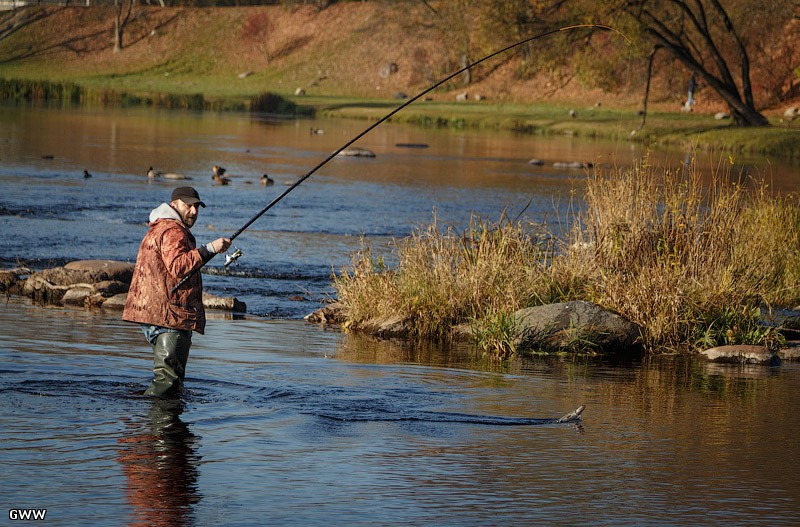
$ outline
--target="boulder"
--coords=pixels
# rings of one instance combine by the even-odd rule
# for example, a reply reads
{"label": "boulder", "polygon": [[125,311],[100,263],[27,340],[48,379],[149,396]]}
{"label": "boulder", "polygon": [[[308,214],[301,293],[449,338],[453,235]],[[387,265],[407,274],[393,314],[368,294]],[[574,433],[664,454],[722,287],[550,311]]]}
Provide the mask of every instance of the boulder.
{"label": "boulder", "polygon": [[396,338],[407,338],[413,334],[413,328],[407,319],[399,315],[385,317],[375,318],[359,323],[357,327],[358,330],[365,333],[387,339]]}
{"label": "boulder", "polygon": [[800,341],[786,341],[786,346],[777,352],[777,353],[781,360],[788,361],[800,361]]}
{"label": "boulder", "polygon": [[636,324],[598,305],[583,301],[566,302],[526,308],[514,313],[517,336],[514,343],[519,352],[535,350],[550,352],[569,351],[623,355],[642,352],[641,328]]}
{"label": "boulder", "polygon": [[83,285],[80,285],[69,289],[65,292],[61,300],[62,305],[85,306],[88,298],[98,293],[93,287],[87,287]]}
{"label": "boulder", "polygon": [[101,281],[94,284],[96,291],[106,298],[114,296],[121,293],[126,293],[129,289],[129,283],[112,280],[104,280],[106,281]]}
{"label": "boulder", "polygon": [[[110,296],[125,289],[131,280],[133,272],[133,264],[109,260],[82,260],[68,263],[63,267],[55,267],[31,274],[22,287],[23,294],[39,302],[51,304],[60,304],[67,291],[77,286],[92,290],[93,294],[106,291],[105,295]],[[79,303],[76,298],[80,293],[74,292],[68,298],[69,303]],[[113,281],[115,285],[105,284],[102,291],[98,290],[94,284]]]}
{"label": "boulder", "polygon": [[62,267],[56,267],[38,272],[32,273],[25,282],[23,288],[23,294],[38,302],[49,304],[60,304],[63,297],[67,291],[76,285],[80,284],[88,288],[93,288],[93,284],[85,280],[85,275],[83,271],[73,270],[68,270]]}
{"label": "boulder", "polygon": [[18,269],[0,270],[0,292],[5,292],[13,294],[19,294],[24,284],[23,280],[20,276],[29,274],[31,270],[25,269]]}
{"label": "boulder", "polygon": [[776,365],[780,365],[780,357],[766,347],[754,345],[726,345],[724,346],[719,346],[701,351],[700,354],[709,360],[713,362],[744,364],[755,364]]}
{"label": "boulder", "polygon": [[[220,297],[204,291],[203,296],[203,304],[206,309],[217,310],[222,310],[240,312],[246,312],[246,304],[233,297]],[[127,293],[120,293],[107,298],[102,304],[102,308],[113,309],[123,310],[127,297]]]}
{"label": "boulder", "polygon": [[91,283],[109,280],[121,282],[130,284],[132,278],[134,265],[130,263],[111,260],[80,260],[67,263],[63,268],[72,271],[80,271],[86,274],[82,282],[91,282]]}
{"label": "boulder", "polygon": [[332,325],[341,325],[346,321],[347,315],[344,307],[341,303],[335,302],[323,307],[305,316],[304,319],[309,322],[317,324]]}
{"label": "boulder", "polygon": [[399,68],[397,64],[393,62],[389,63],[385,63],[380,66],[378,74],[382,79],[386,79],[397,72]]}
{"label": "boulder", "polygon": [[203,294],[203,304],[206,309],[211,309],[241,312],[246,312],[246,304],[233,297],[220,297],[204,291]]}
{"label": "boulder", "polygon": [[103,302],[101,306],[102,308],[120,310],[124,309],[124,306],[127,299],[127,293],[122,293],[114,295],[108,298]]}

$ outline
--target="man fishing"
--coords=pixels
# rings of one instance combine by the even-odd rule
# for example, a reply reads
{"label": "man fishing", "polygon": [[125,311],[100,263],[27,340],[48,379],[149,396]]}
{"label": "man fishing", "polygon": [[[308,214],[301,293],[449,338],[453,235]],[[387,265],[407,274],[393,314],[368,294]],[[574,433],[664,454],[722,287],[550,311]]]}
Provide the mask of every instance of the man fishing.
{"label": "man fishing", "polygon": [[[131,283],[122,317],[124,321],[139,323],[146,338],[153,348],[153,380],[143,395],[157,397],[177,394],[183,384],[193,330],[204,334],[205,315],[202,299],[202,279],[200,273],[195,272],[216,254],[226,251],[231,245],[230,238],[219,238],[198,248],[190,229],[197,219],[200,207],[206,207],[193,187],[178,187],[172,192],[170,203],[164,203],[150,212],[149,229],[140,246]],[[183,278],[182,286],[176,287]]]}

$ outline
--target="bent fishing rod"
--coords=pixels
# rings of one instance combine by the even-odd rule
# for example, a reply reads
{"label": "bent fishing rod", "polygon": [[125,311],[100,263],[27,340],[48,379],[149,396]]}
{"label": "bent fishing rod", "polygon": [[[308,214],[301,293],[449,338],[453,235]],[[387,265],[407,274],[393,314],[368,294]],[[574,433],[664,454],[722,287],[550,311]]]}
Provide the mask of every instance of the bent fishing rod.
{"label": "bent fishing rod", "polygon": [[[617,31],[612,27],[599,24],[577,24],[547,31],[519,41],[483,57],[471,63],[452,73],[411,98],[368,127],[330,154],[276,197],[228,238],[232,241],[275,205],[312,175],[343,151],[374,129],[411,104],[448,81],[481,63],[505,52],[522,45],[555,34],[582,28],[589,28],[612,31]],[[183,277],[171,291],[173,294],[217,254],[213,254],[209,259]],[[238,254],[234,259],[242,254],[237,250]]]}

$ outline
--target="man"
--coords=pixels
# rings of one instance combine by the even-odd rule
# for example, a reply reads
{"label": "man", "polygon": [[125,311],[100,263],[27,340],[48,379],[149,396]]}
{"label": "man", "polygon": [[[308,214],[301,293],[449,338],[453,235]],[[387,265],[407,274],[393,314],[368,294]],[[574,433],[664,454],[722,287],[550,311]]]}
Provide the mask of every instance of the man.
{"label": "man", "polygon": [[123,320],[140,324],[146,338],[153,348],[154,359],[153,366],[154,378],[144,395],[156,397],[175,394],[182,388],[193,330],[203,334],[205,325],[205,315],[202,299],[202,279],[200,273],[196,273],[173,294],[173,289],[183,277],[200,267],[217,253],[226,251],[230,247],[231,239],[221,238],[198,248],[190,229],[196,221],[200,207],[206,207],[193,187],[178,187],[173,191],[170,203],[163,203],[150,213],[149,229],[141,244],[123,314]]}
{"label": "man", "polygon": [[687,100],[685,104],[686,109],[691,110],[691,109],[695,102],[694,97],[694,93],[696,89],[697,85],[696,78],[694,74],[692,74],[689,81],[688,86],[688,96]]}

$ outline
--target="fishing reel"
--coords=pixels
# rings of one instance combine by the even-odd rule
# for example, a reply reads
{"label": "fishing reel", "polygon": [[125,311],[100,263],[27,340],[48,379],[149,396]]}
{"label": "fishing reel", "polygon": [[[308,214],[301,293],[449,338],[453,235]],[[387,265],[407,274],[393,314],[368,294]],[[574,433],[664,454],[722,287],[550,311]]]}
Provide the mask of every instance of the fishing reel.
{"label": "fishing reel", "polygon": [[226,253],[225,258],[224,268],[226,268],[232,264],[238,264],[238,260],[244,253],[238,248],[234,247],[233,253]]}

